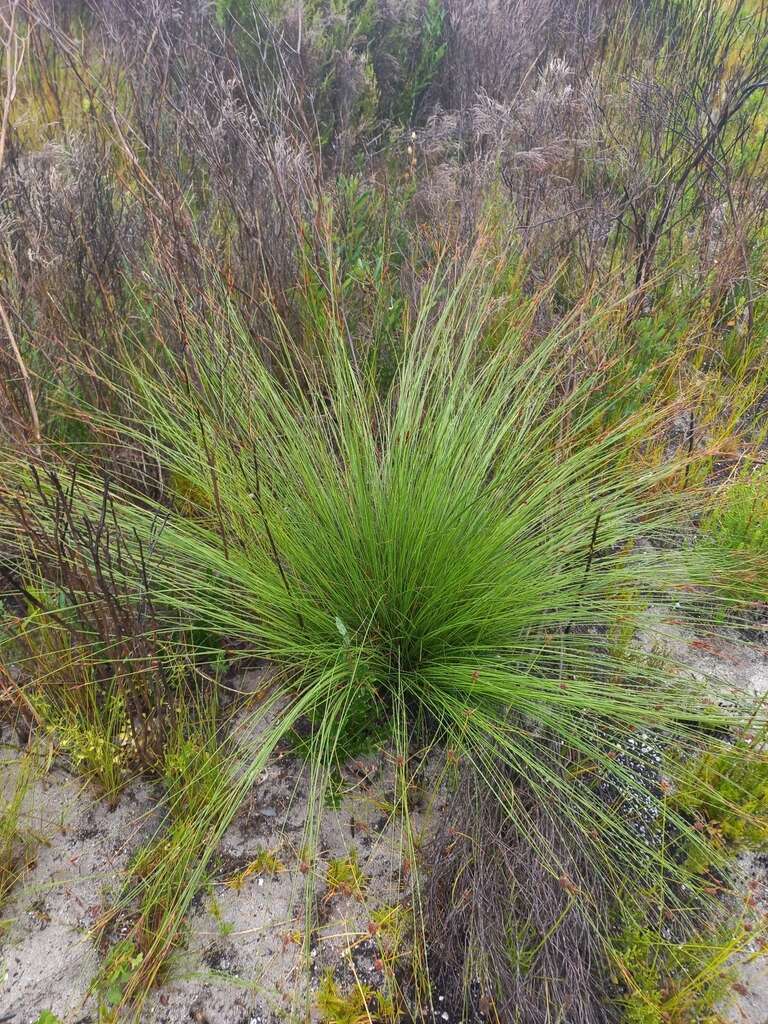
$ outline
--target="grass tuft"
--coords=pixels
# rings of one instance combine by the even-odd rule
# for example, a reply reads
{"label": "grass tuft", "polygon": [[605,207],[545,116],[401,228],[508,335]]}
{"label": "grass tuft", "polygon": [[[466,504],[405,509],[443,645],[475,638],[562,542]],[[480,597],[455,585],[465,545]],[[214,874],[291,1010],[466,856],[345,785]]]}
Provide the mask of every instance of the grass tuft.
{"label": "grass tuft", "polygon": [[[595,399],[599,380],[586,378],[564,395],[560,385],[568,345],[561,331],[530,348],[513,317],[493,325],[493,348],[485,341],[485,287],[479,266],[445,299],[439,276],[426,291],[418,314],[405,327],[402,359],[383,399],[362,375],[342,331],[330,319],[323,364],[308,383],[287,353],[283,372],[276,376],[230,310],[226,339],[201,324],[182,355],[172,350],[123,368],[132,380],[131,417],[112,424],[162,467],[167,499],[162,507],[124,488],[111,490],[111,510],[130,556],[121,561],[120,588],[140,603],[149,586],[156,636],[201,623],[220,645],[237,636],[242,658],[265,658],[279,666],[272,689],[227,757],[214,742],[179,730],[164,756],[171,833],[143,857],[133,896],[142,907],[139,945],[152,978],[167,954],[218,840],[276,744],[299,727],[310,763],[318,814],[335,771],[369,737],[389,736],[405,766],[412,743],[443,748],[452,763],[469,766],[511,829],[532,830],[531,840],[576,902],[584,895],[532,820],[520,787],[567,826],[567,836],[608,891],[641,915],[660,898],[684,914],[695,877],[668,852],[665,829],[672,828],[712,863],[718,859],[703,836],[664,799],[681,752],[717,751],[749,705],[746,694],[719,705],[714,681],[709,689],[644,656],[625,640],[628,608],[648,606],[660,592],[683,601],[721,569],[718,553],[683,540],[693,508],[678,482],[691,452],[658,465],[644,462],[643,447],[669,413],[651,409],[605,427],[612,398]],[[95,515],[105,489],[85,471],[73,485],[71,501],[84,518]],[[398,812],[407,819],[408,779]],[[44,520],[50,507],[44,500],[34,513]],[[14,470],[22,488],[26,470],[18,463]]]}

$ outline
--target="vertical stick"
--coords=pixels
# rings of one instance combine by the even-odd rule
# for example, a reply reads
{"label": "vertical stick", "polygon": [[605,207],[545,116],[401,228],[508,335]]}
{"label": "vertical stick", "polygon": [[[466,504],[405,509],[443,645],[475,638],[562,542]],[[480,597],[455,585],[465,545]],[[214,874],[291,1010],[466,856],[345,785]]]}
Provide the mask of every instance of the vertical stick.
{"label": "vertical stick", "polygon": [[[27,42],[21,39],[17,31],[16,20],[18,0],[13,0],[10,9],[10,16],[8,20],[0,16],[6,31],[6,36],[4,41],[5,87],[2,114],[0,121],[0,173],[3,167],[11,108],[16,94],[18,75],[23,63]],[[40,424],[30,376],[17,342],[4,303],[0,299],[0,317],[14,357],[20,372],[26,399],[32,421],[35,444],[39,447],[41,440]]]}
{"label": "vertical stick", "polygon": [[688,456],[685,469],[683,489],[687,487],[689,478],[690,466],[694,444],[695,432],[695,415],[692,409],[689,414],[689,418],[687,434],[687,438]]}

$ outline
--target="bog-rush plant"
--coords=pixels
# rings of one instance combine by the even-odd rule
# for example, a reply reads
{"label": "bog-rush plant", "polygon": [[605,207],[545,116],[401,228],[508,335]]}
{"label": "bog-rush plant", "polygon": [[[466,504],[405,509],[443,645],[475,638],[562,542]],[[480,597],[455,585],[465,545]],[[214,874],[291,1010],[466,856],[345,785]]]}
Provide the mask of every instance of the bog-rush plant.
{"label": "bog-rush plant", "polygon": [[[396,810],[406,820],[411,751],[432,745],[472,771],[487,795],[579,899],[588,897],[567,874],[530,809],[532,799],[568,824],[568,835],[611,892],[640,914],[651,903],[683,915],[708,897],[673,849],[679,838],[703,850],[708,838],[667,805],[665,796],[686,753],[721,747],[741,722],[741,697],[729,690],[727,703],[711,688],[615,639],[628,609],[661,597],[681,601],[718,568],[716,553],[680,541],[691,507],[680,491],[680,459],[656,466],[643,463],[643,441],[664,422],[664,411],[649,411],[605,429],[607,400],[594,401],[597,379],[586,377],[563,392],[568,346],[564,331],[540,341],[527,331],[531,309],[515,310],[502,324],[495,308],[492,335],[483,333],[490,294],[477,268],[449,291],[436,276],[412,319],[403,319],[402,358],[384,397],[361,375],[340,319],[329,314],[322,361],[298,366],[289,344],[268,363],[232,310],[187,323],[186,347],[141,354],[127,367],[121,405],[133,413],[110,426],[161,466],[163,489],[159,502],[114,485],[111,512],[125,546],[141,548],[141,557],[120,560],[137,604],[152,599],[154,635],[187,622],[277,665],[271,690],[227,749],[227,763],[191,823],[197,856],[181,861],[144,958],[142,984],[154,979],[221,836],[280,739],[303,721],[318,812],[328,777],[364,733],[388,736],[402,780]],[[6,510],[39,498],[41,486],[26,488],[27,467],[13,455],[4,455],[3,488],[18,499],[0,504],[3,530],[23,550],[24,526]],[[77,516],[96,515],[104,481],[89,479],[86,466],[71,486]],[[169,875],[161,862],[140,881],[148,890]],[[37,501],[36,518],[50,514],[51,503]],[[317,826],[314,811],[307,826],[310,843]],[[132,980],[126,999],[141,991]]]}

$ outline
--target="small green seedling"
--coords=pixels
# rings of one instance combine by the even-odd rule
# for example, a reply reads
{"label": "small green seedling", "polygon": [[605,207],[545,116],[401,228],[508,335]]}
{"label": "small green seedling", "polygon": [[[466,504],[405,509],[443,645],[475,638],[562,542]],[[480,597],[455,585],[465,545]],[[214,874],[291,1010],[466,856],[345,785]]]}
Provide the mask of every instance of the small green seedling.
{"label": "small green seedling", "polygon": [[324,974],[318,992],[317,1006],[324,1024],[374,1024],[395,1019],[396,1015],[392,1000],[379,991],[358,983],[348,994],[342,994],[330,970]]}
{"label": "small green seedling", "polygon": [[227,880],[226,884],[229,888],[239,891],[250,877],[270,875],[275,876],[285,870],[285,866],[274,852],[261,849],[247,866]]}
{"label": "small green seedling", "polygon": [[99,1024],[111,1024],[118,1019],[119,1009],[134,975],[141,969],[144,956],[133,940],[127,939],[119,942],[110,950],[95,982],[99,1014]]}
{"label": "small green seedling", "polygon": [[326,877],[327,887],[326,899],[329,900],[338,895],[350,896],[354,895],[356,899],[362,899],[366,886],[366,880],[358,862],[357,853],[354,849],[348,857],[331,860],[328,866]]}

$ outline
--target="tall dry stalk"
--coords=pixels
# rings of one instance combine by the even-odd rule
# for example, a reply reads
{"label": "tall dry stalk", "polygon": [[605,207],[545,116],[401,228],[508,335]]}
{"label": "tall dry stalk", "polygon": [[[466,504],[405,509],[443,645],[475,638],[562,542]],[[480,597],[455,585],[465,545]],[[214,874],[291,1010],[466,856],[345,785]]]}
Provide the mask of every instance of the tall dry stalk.
{"label": "tall dry stalk", "polygon": [[[9,15],[0,14],[0,21],[4,29],[3,54],[6,87],[0,126],[0,175],[3,168],[8,130],[12,105],[16,95],[18,79],[23,63],[27,47],[27,37],[20,34],[17,24],[18,0],[11,0]],[[33,389],[29,372],[15,337],[5,304],[0,296],[0,317],[14,358],[18,366],[33,427],[33,433],[36,445],[40,444],[41,438],[40,423]]]}

